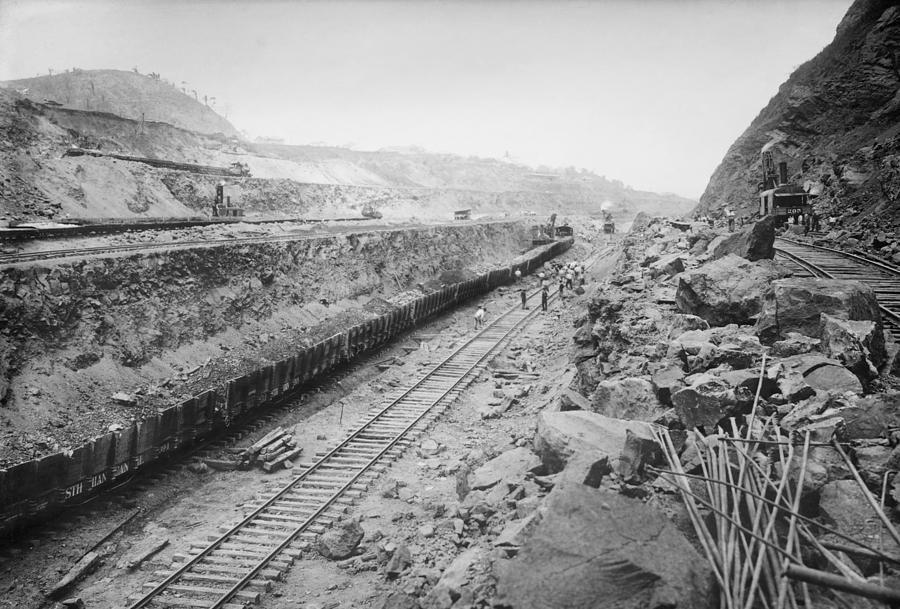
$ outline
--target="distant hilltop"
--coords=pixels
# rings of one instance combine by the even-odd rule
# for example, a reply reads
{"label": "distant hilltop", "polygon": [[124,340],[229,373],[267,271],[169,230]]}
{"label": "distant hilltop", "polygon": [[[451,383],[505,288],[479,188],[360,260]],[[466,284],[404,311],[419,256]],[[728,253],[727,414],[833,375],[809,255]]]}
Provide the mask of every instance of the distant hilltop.
{"label": "distant hilltop", "polygon": [[229,136],[239,136],[237,129],[211,107],[215,100],[186,87],[182,88],[161,79],[158,74],[146,75],[135,72],[116,70],[75,70],[44,76],[0,82],[0,86],[15,90],[31,100],[74,109],[111,113],[128,119],[164,122],[185,129],[204,134],[220,133]]}

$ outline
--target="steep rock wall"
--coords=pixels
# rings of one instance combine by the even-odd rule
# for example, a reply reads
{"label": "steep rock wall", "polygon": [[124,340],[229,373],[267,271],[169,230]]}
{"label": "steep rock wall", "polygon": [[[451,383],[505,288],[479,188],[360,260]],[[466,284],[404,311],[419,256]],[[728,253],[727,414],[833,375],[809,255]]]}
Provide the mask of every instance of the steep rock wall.
{"label": "steep rock wall", "polygon": [[889,0],[857,0],[839,25],[834,40],[814,58],[798,68],[732,146],[713,175],[700,201],[696,213],[718,215],[726,204],[749,215],[756,209],[757,184],[761,181],[760,155],[762,147],[771,143],[776,162],[787,161],[792,180],[819,195],[816,205],[821,214],[845,213],[858,222],[872,215],[874,224],[897,221],[900,190],[900,13],[900,6]]}

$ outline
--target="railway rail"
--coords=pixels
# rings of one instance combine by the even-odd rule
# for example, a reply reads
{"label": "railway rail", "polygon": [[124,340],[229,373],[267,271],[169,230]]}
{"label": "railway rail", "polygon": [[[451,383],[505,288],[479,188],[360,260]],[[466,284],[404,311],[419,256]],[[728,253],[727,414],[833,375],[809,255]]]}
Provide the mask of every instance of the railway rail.
{"label": "railway rail", "polygon": [[[178,567],[156,573],[160,580],[145,584],[146,592],[139,598],[134,597],[130,609],[181,606],[208,609],[238,609],[258,600],[289,567],[300,551],[291,547],[297,540],[311,540],[336,520],[386,467],[386,461],[400,456],[414,433],[424,431],[464,390],[478,376],[490,359],[515,331],[536,314],[538,307],[525,310],[517,306],[506,311],[418,379],[369,411],[359,426],[286,485],[260,504],[248,515]],[[529,296],[532,301],[540,294],[537,290]]]}
{"label": "railway rail", "polygon": [[64,226],[32,226],[24,223],[0,230],[0,243],[10,243],[28,241],[104,235],[157,230],[170,230],[241,223],[252,224],[267,224],[288,222],[304,224],[311,224],[333,222],[359,222],[371,219],[364,217],[328,218],[317,219],[303,218],[279,218],[249,219],[244,217],[234,218],[205,218],[194,217],[190,218],[138,218],[125,221],[116,221],[112,219],[80,222],[76,220],[63,221]]}
{"label": "railway rail", "polygon": [[[319,238],[341,232],[388,232],[394,230],[416,229],[431,226],[455,226],[460,223],[438,223],[430,225],[418,224],[402,225],[386,228],[384,224],[359,229],[346,227],[337,227],[341,230],[327,230],[315,229],[310,232],[293,232],[288,234],[251,237],[230,237],[214,239],[202,239],[137,243],[133,244],[112,244],[85,247],[77,246],[40,251],[0,253],[0,266],[42,261],[77,256],[85,256],[134,252],[159,249],[173,249],[225,245],[296,241]],[[342,219],[327,219],[329,220],[302,221],[306,223],[342,222]],[[501,223],[507,220],[485,220],[476,223],[483,224]],[[290,220],[280,220],[277,222],[286,222]]]}
{"label": "railway rail", "polygon": [[162,249],[166,250],[208,246],[294,241],[321,237],[327,233],[301,234],[245,237],[159,242],[150,242],[135,244],[115,244],[87,247],[75,247],[33,252],[19,252],[7,254],[0,254],[0,266],[29,262],[33,262],[78,256],[86,256],[103,254],[124,253]]}
{"label": "railway rail", "polygon": [[803,269],[812,276],[837,279],[856,280],[864,283],[873,288],[879,303],[885,328],[896,340],[900,340],[900,268],[856,254],[822,246],[802,243],[779,237],[776,241],[776,253],[782,258],[790,261]]}

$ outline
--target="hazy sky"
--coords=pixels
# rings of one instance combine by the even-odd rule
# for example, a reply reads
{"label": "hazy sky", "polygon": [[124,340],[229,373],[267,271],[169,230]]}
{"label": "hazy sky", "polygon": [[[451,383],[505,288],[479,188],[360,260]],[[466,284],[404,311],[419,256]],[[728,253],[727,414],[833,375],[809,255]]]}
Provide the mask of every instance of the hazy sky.
{"label": "hazy sky", "polygon": [[406,145],[461,154],[512,158],[529,164],[584,167],[639,188],[698,197],[725,152],[793,70],[828,44],[851,0],[639,1],[522,2],[504,1],[344,2],[113,0],[0,0],[0,80],[33,76],[70,67],[132,69],[156,73],[218,99],[217,109],[248,134],[283,137],[289,143],[324,142],[366,149]]}

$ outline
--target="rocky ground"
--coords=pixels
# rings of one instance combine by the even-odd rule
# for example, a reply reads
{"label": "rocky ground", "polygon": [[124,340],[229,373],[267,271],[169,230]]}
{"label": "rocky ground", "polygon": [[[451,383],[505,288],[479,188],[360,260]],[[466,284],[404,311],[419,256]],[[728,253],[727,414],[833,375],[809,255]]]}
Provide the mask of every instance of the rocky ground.
{"label": "rocky ground", "polygon": [[[872,294],[865,286],[792,276],[791,269],[771,260],[774,228],[765,221],[731,236],[704,227],[639,217],[625,239],[589,272],[587,294],[563,299],[519,334],[441,420],[420,437],[335,528],[306,545],[289,578],[264,598],[266,607],[466,608],[471,607],[701,607],[717,605],[714,579],[687,510],[668,477],[657,475],[663,464],[657,433],[678,439],[677,457],[688,473],[702,474],[697,454],[725,428],[746,426],[750,413],[795,439],[810,434],[817,442],[802,470],[792,472],[801,489],[800,514],[841,534],[895,551],[853,477],[856,472],[895,521],[900,493],[891,472],[897,469],[897,345],[885,341]],[[212,472],[199,464],[173,474],[136,500],[148,511],[98,547],[101,565],[68,593],[97,608],[117,604],[188,548],[239,517],[255,499],[287,478],[290,473]],[[307,456],[315,453],[384,392],[427,367],[470,331],[470,310],[462,309],[420,332],[430,338],[385,373],[359,372],[284,417]],[[66,538],[58,531],[7,550],[0,583],[13,606],[50,606],[41,596],[84,550],[84,537],[65,550],[53,542]],[[857,579],[890,587],[893,574],[868,558],[841,554]],[[880,607],[875,601],[810,585],[814,607]],[[489,310],[515,305],[516,293],[497,290]],[[153,541],[169,542],[140,565],[129,566]],[[845,464],[827,441],[839,438],[852,459]],[[814,549],[806,548],[804,562],[827,571]],[[754,456],[762,462],[774,456],[763,446]],[[568,257],[585,257],[584,243]]]}

